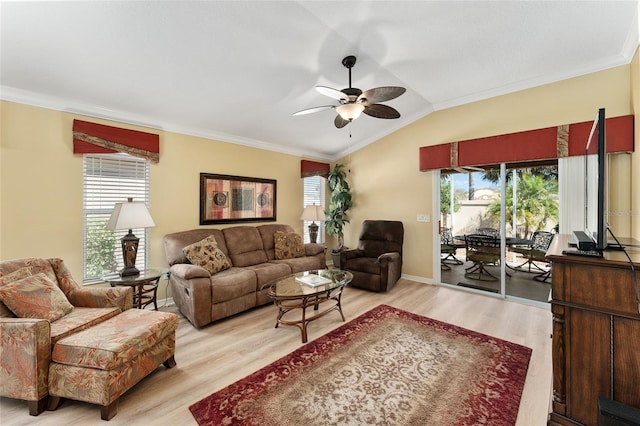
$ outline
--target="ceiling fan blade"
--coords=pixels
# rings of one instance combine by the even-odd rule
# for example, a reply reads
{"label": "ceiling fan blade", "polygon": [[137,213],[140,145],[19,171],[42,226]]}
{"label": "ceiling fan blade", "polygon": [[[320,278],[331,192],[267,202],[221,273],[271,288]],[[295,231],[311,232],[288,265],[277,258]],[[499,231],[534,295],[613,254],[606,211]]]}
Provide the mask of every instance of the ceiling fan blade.
{"label": "ceiling fan blade", "polygon": [[385,86],[371,89],[364,92],[359,96],[358,101],[366,99],[369,104],[373,104],[390,100],[396,98],[405,93],[406,89],[402,87],[390,86]]}
{"label": "ceiling fan blade", "polygon": [[312,113],[314,113],[326,110],[335,108],[337,106],[331,105],[326,105],[324,106],[313,107],[299,111],[292,114],[293,116],[304,115]]}
{"label": "ceiling fan blade", "polygon": [[347,120],[343,119],[339,114],[335,117],[334,123],[337,128],[342,128],[346,126],[349,122],[349,120]]}
{"label": "ceiling fan blade", "polygon": [[348,96],[344,93],[338,90],[329,87],[323,86],[315,86],[316,90],[322,94],[331,98],[338,100],[342,100],[347,101],[349,100]]}
{"label": "ceiling fan blade", "polygon": [[363,113],[376,118],[389,119],[395,119],[400,117],[400,113],[395,109],[389,106],[381,104],[372,104],[364,107]]}

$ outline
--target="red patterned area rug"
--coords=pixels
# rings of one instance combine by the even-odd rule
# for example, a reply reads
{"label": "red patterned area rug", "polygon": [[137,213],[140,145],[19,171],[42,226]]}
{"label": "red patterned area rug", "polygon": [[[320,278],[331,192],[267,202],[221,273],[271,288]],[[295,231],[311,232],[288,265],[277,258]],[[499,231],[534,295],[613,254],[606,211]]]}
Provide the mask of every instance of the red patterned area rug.
{"label": "red patterned area rug", "polygon": [[191,412],[200,425],[403,425],[511,425],[515,424],[531,353],[529,348],[381,304],[372,310],[307,344],[275,362],[190,406]]}

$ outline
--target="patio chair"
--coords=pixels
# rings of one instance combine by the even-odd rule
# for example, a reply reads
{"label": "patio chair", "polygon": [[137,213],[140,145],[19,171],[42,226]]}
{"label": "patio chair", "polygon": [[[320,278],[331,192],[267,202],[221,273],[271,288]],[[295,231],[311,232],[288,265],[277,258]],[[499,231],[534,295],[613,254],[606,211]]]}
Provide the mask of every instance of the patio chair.
{"label": "patio chair", "polygon": [[447,264],[461,265],[464,263],[455,256],[458,246],[454,242],[450,227],[449,229],[444,227],[440,229],[441,245],[440,249],[441,255],[445,255],[445,257],[441,257],[441,269],[445,270],[449,270],[452,268]]}
{"label": "patio chair", "polygon": [[477,228],[477,229],[476,233],[480,235],[484,235],[493,237],[498,238],[500,237],[500,233],[498,229],[492,228],[482,227],[484,228]]}
{"label": "patio chair", "polygon": [[467,260],[473,262],[471,266],[466,268],[465,277],[472,279],[483,281],[496,281],[498,278],[489,272],[486,268],[487,265],[495,265],[500,262],[501,254],[501,247],[499,239],[491,236],[478,234],[474,234],[465,236],[465,240],[467,255]]}
{"label": "patio chair", "polygon": [[[514,247],[512,251],[519,253],[526,261],[514,269],[530,273],[537,273],[537,275],[532,278],[537,281],[546,282],[550,277],[550,263],[545,257],[547,251],[549,247],[554,235],[552,232],[544,231],[535,231],[532,236],[533,245],[526,247]],[[545,269],[541,268],[536,262],[545,264],[548,267]],[[536,269],[532,271],[532,267]]]}

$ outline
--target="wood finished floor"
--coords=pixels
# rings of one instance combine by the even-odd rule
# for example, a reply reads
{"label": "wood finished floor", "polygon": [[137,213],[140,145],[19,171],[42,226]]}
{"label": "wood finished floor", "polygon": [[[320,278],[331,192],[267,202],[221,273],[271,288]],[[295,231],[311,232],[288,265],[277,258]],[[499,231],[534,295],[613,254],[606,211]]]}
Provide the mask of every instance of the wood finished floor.
{"label": "wood finished floor", "polygon": [[[46,411],[37,417],[28,416],[27,402],[0,397],[0,424],[5,425],[163,425],[197,425],[187,406],[259,369],[301,346],[300,333],[297,327],[273,328],[277,310],[273,305],[266,305],[215,323],[199,330],[194,328],[182,315],[177,333],[176,360],[177,366],[172,369],[158,368],[121,397],[118,413],[109,423],[100,420],[100,407],[81,402],[67,401],[56,411]],[[380,304],[386,304],[530,347],[533,351],[519,410],[517,426],[546,425],[552,380],[551,337],[552,320],[550,310],[448,288],[424,284],[402,279],[390,293],[378,294],[348,287],[343,294],[343,310],[348,321]],[[314,339],[342,324],[338,312],[333,312],[309,325],[309,341]],[[160,309],[177,313],[175,305]]]}

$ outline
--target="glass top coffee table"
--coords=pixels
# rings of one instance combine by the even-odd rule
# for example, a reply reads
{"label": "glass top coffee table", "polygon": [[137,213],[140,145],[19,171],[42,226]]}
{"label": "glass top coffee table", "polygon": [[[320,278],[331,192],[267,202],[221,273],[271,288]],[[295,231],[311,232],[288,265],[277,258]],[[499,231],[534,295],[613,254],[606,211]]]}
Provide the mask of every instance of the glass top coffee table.
{"label": "glass top coffee table", "polygon": [[[321,317],[334,310],[339,312],[344,322],[345,320],[341,307],[341,295],[344,288],[352,280],[353,276],[350,272],[341,270],[325,270],[303,271],[275,281],[264,286],[262,290],[272,299],[279,310],[275,327],[277,328],[280,324],[296,326],[301,330],[303,344],[307,342],[307,327],[310,322]],[[306,310],[313,305],[313,313],[308,316]],[[287,319],[283,318],[288,312],[293,312],[287,317],[294,317]],[[324,305],[322,310],[318,309]],[[299,315],[295,314],[299,311]]]}

